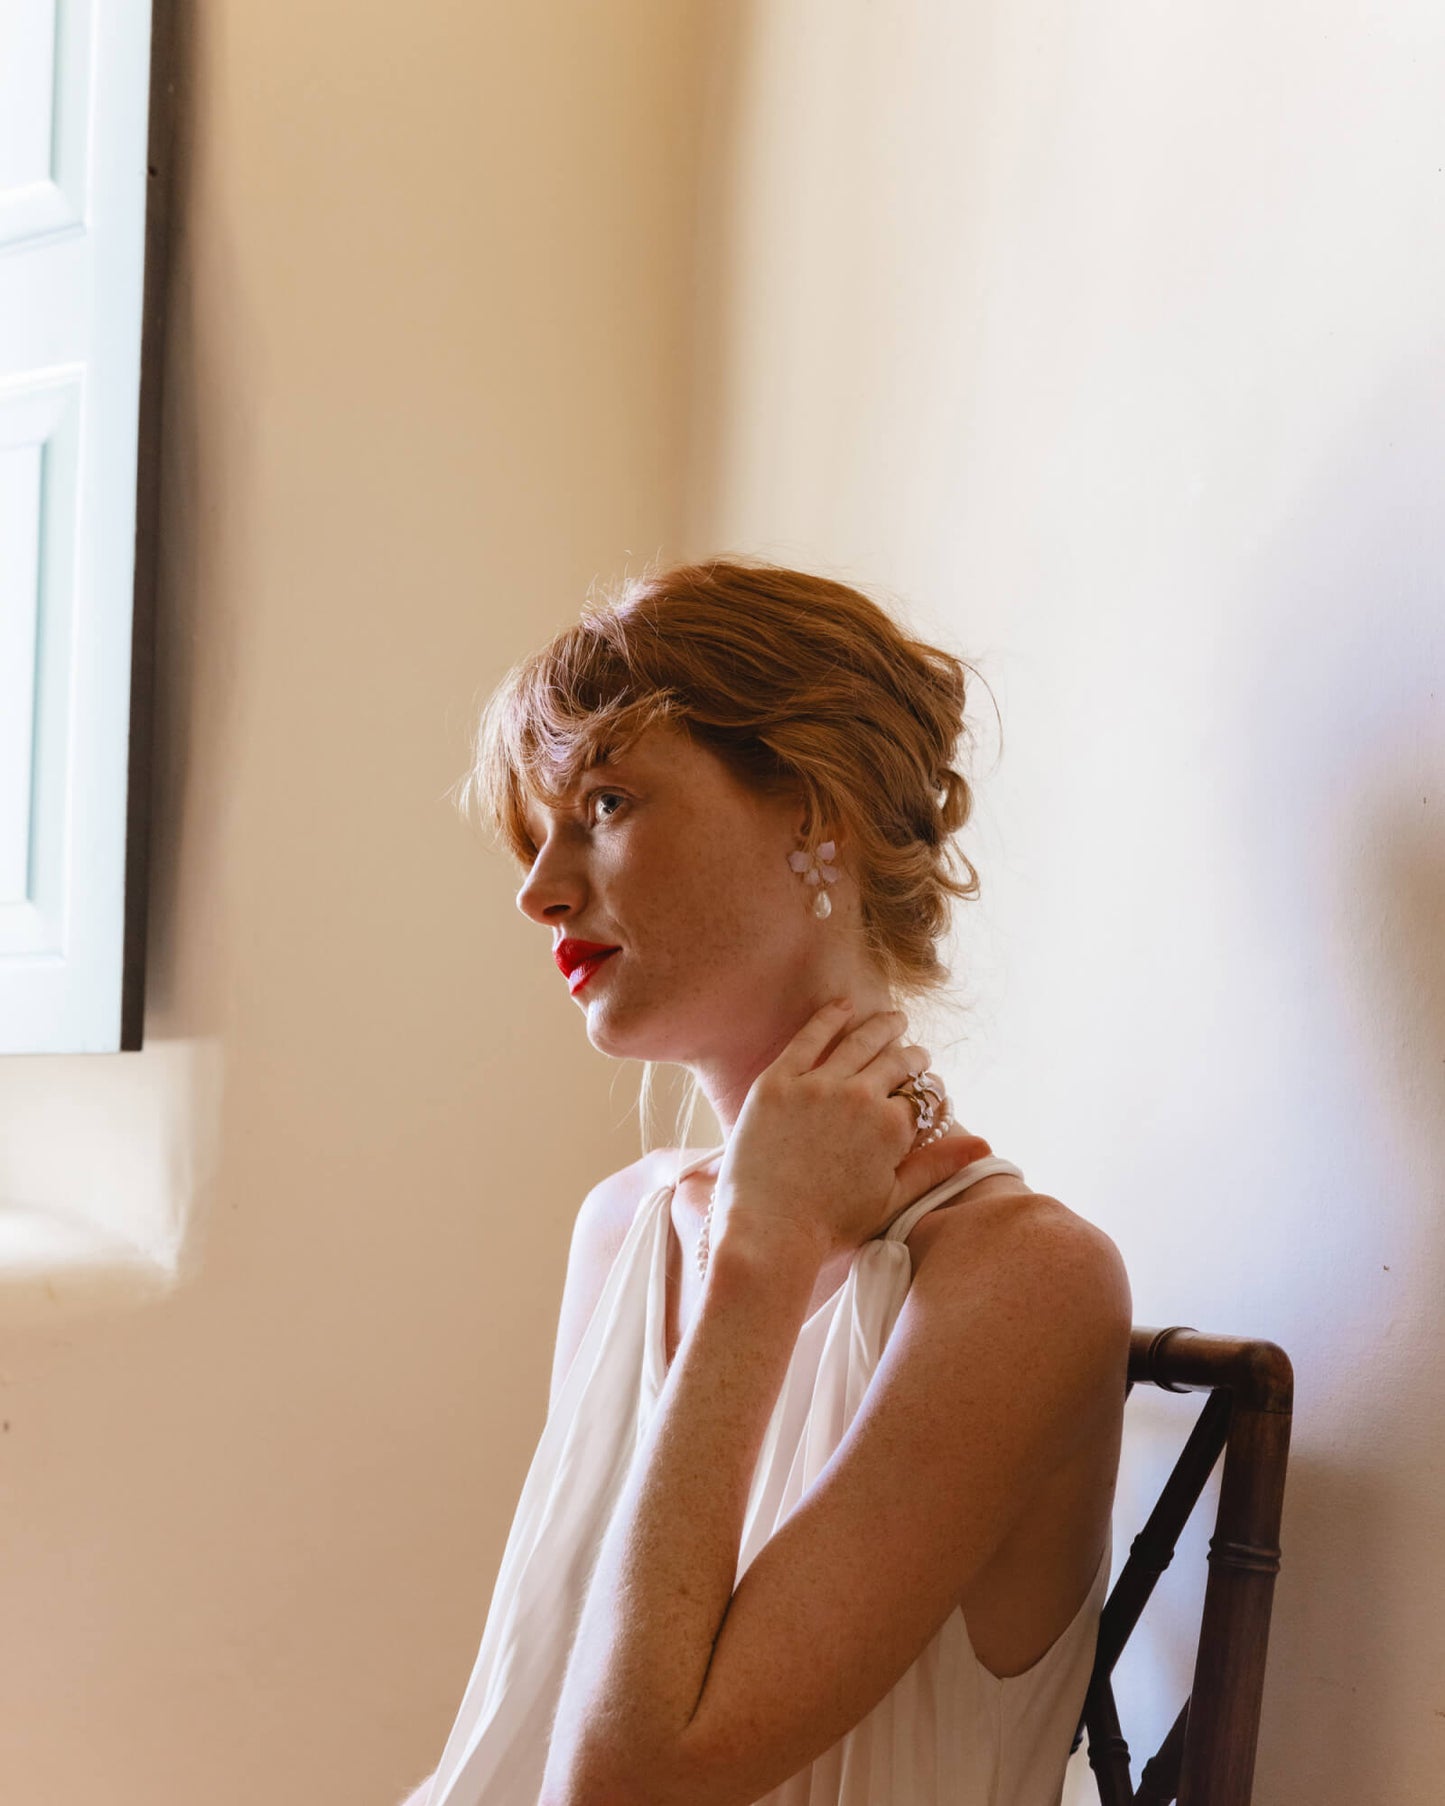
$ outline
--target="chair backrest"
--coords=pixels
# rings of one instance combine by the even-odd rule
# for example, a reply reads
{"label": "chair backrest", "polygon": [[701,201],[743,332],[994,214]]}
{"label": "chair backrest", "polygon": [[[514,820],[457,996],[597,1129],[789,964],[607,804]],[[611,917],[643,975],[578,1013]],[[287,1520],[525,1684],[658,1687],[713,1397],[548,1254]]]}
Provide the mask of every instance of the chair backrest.
{"label": "chair backrest", "polygon": [[[1209,1394],[1146,1524],[1135,1540],[1102,1612],[1094,1667],[1075,1749],[1087,1730],[1090,1762],[1104,1806],[1250,1806],[1274,1580],[1280,1563],[1279,1535],[1293,1402],[1293,1372],[1286,1353],[1271,1342],[1201,1334],[1191,1328],[1134,1328],[1127,1385],[1150,1384],[1170,1392],[1204,1392]],[[1191,1691],[1158,1752],[1144,1764],[1137,1791],[1131,1781],[1128,1746],[1121,1731],[1111,1679],[1115,1665],[1222,1451],[1224,1463]]]}

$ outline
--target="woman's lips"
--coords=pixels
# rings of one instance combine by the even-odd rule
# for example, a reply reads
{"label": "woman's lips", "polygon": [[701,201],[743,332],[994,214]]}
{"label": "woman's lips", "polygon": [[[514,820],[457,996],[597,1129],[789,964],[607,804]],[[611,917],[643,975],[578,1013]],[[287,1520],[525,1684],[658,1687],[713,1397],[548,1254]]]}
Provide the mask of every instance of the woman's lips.
{"label": "woman's lips", "polygon": [[585,959],[580,965],[573,968],[568,977],[569,993],[574,996],[587,982],[597,968],[613,956],[620,949],[612,949]]}
{"label": "woman's lips", "polygon": [[554,949],[553,959],[565,977],[569,976],[585,959],[617,950],[616,944],[595,942],[579,937],[563,937]]}

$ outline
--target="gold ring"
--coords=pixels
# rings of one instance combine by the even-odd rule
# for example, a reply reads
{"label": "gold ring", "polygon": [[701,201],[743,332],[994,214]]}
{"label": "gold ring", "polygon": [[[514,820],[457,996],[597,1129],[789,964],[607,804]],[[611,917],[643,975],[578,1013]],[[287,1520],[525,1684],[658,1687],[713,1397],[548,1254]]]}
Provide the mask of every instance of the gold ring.
{"label": "gold ring", "polygon": [[926,1070],[919,1074],[911,1076],[887,1095],[902,1097],[908,1102],[914,1117],[915,1133],[926,1132],[932,1128],[944,1099],[944,1091],[941,1085],[930,1082],[937,1076]]}

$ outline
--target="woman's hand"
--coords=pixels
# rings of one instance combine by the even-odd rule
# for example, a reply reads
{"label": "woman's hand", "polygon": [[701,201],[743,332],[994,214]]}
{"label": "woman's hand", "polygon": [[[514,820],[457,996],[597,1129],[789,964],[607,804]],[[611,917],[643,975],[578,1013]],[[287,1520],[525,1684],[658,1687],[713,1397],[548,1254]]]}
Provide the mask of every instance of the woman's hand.
{"label": "woman's hand", "polygon": [[914,1111],[906,1098],[888,1095],[907,1079],[928,1069],[928,1050],[900,1040],[907,1021],[900,1010],[877,1011],[851,1026],[852,1002],[839,998],[819,1009],[752,1083],[736,1122],[719,1170],[713,1237],[720,1244],[728,1224],[762,1226],[801,1237],[822,1262],[877,1235],[907,1205],[952,1174],[968,1144],[940,1141],[910,1153],[915,1131]]}

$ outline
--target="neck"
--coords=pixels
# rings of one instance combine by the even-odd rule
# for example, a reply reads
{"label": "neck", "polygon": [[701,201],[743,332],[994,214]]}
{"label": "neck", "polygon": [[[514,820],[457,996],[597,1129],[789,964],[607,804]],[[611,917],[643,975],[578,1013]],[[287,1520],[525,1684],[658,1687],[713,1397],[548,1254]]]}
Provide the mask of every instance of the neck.
{"label": "neck", "polygon": [[[818,986],[792,1010],[783,1009],[766,1020],[735,1024],[735,1038],[726,1046],[683,1062],[706,1098],[722,1130],[724,1144],[730,1139],[738,1116],[757,1076],[775,1060],[807,1021],[833,996],[852,996],[855,1007],[849,1022],[852,1026],[880,1010],[898,1007],[886,987],[878,979],[843,979]],[[912,1037],[911,1029],[905,1031],[905,1040]]]}

